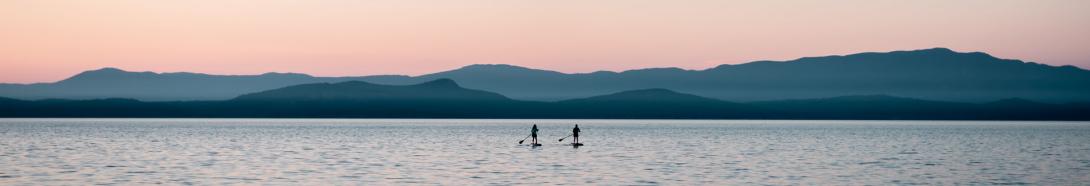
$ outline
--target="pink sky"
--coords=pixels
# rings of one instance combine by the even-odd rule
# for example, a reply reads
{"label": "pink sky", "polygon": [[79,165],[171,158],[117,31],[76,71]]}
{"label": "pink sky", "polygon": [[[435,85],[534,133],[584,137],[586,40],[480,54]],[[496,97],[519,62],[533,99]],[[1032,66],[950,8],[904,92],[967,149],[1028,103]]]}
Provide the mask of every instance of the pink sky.
{"label": "pink sky", "polygon": [[924,0],[902,1],[869,0],[847,1],[747,1],[701,0],[679,1],[609,0],[584,1],[564,0],[539,1],[503,0],[418,1],[414,0],[184,0],[172,1],[122,0],[0,0],[0,82],[17,83],[58,81],[82,71],[113,66],[134,71],[176,72],[185,71],[218,74],[258,74],[266,72],[296,72],[322,76],[393,74],[416,75],[461,67],[468,64],[501,63],[568,72],[589,72],[599,70],[622,70],[655,67],[707,68],[722,64],[735,64],[758,60],[788,60],[800,57],[944,47],[960,51],[983,51],[997,56],[1058,65],[1090,66],[1090,0]]}

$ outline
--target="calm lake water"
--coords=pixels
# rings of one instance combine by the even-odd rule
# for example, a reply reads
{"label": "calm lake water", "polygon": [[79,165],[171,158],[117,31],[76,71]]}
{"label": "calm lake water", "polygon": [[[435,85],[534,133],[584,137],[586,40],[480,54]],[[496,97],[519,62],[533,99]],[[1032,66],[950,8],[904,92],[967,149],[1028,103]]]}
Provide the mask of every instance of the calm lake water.
{"label": "calm lake water", "polygon": [[[1082,185],[1090,182],[1090,122],[973,122],[951,121],[706,121],[652,120],[429,120],[221,119],[0,119],[0,185],[171,184],[472,184],[685,185],[784,184],[1011,184]],[[516,143],[528,134],[531,123],[540,124],[543,146],[534,148]],[[583,147],[574,148],[556,140],[568,135],[574,123],[581,124]]]}

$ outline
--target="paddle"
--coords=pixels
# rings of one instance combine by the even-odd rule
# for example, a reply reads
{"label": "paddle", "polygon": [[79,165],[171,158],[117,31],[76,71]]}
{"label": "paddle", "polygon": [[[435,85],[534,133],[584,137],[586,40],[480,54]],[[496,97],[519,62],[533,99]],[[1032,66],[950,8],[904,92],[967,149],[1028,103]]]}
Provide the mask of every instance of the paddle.
{"label": "paddle", "polygon": [[568,136],[560,139],[559,138],[558,142],[561,142],[565,139],[569,137],[571,137],[575,134],[572,134]]}
{"label": "paddle", "polygon": [[518,141],[518,144],[522,144],[525,140],[531,136],[532,135],[529,135],[523,139]]}

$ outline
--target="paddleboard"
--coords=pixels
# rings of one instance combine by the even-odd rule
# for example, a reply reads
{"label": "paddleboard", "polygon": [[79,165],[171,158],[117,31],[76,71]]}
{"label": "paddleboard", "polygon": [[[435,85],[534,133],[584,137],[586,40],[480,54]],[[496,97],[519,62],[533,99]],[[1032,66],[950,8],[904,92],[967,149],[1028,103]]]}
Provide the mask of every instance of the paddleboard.
{"label": "paddleboard", "polygon": [[583,144],[581,143],[571,143],[572,146],[583,146]]}
{"label": "paddleboard", "polygon": [[542,144],[536,143],[535,144],[531,144],[531,146],[542,146]]}

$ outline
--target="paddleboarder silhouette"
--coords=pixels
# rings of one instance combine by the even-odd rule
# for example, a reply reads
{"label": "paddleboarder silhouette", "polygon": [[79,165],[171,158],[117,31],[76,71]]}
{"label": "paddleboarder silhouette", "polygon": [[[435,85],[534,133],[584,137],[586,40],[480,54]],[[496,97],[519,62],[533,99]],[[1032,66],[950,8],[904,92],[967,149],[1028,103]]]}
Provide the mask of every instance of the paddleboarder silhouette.
{"label": "paddleboarder silhouette", "polygon": [[537,133],[539,130],[536,124],[534,124],[531,130],[532,143],[530,144],[539,144],[538,141],[537,137]]}
{"label": "paddleboarder silhouette", "polygon": [[578,126],[578,124],[576,124],[572,131],[573,135],[572,133],[574,139],[573,140],[574,144],[579,144],[579,134],[581,131]]}

